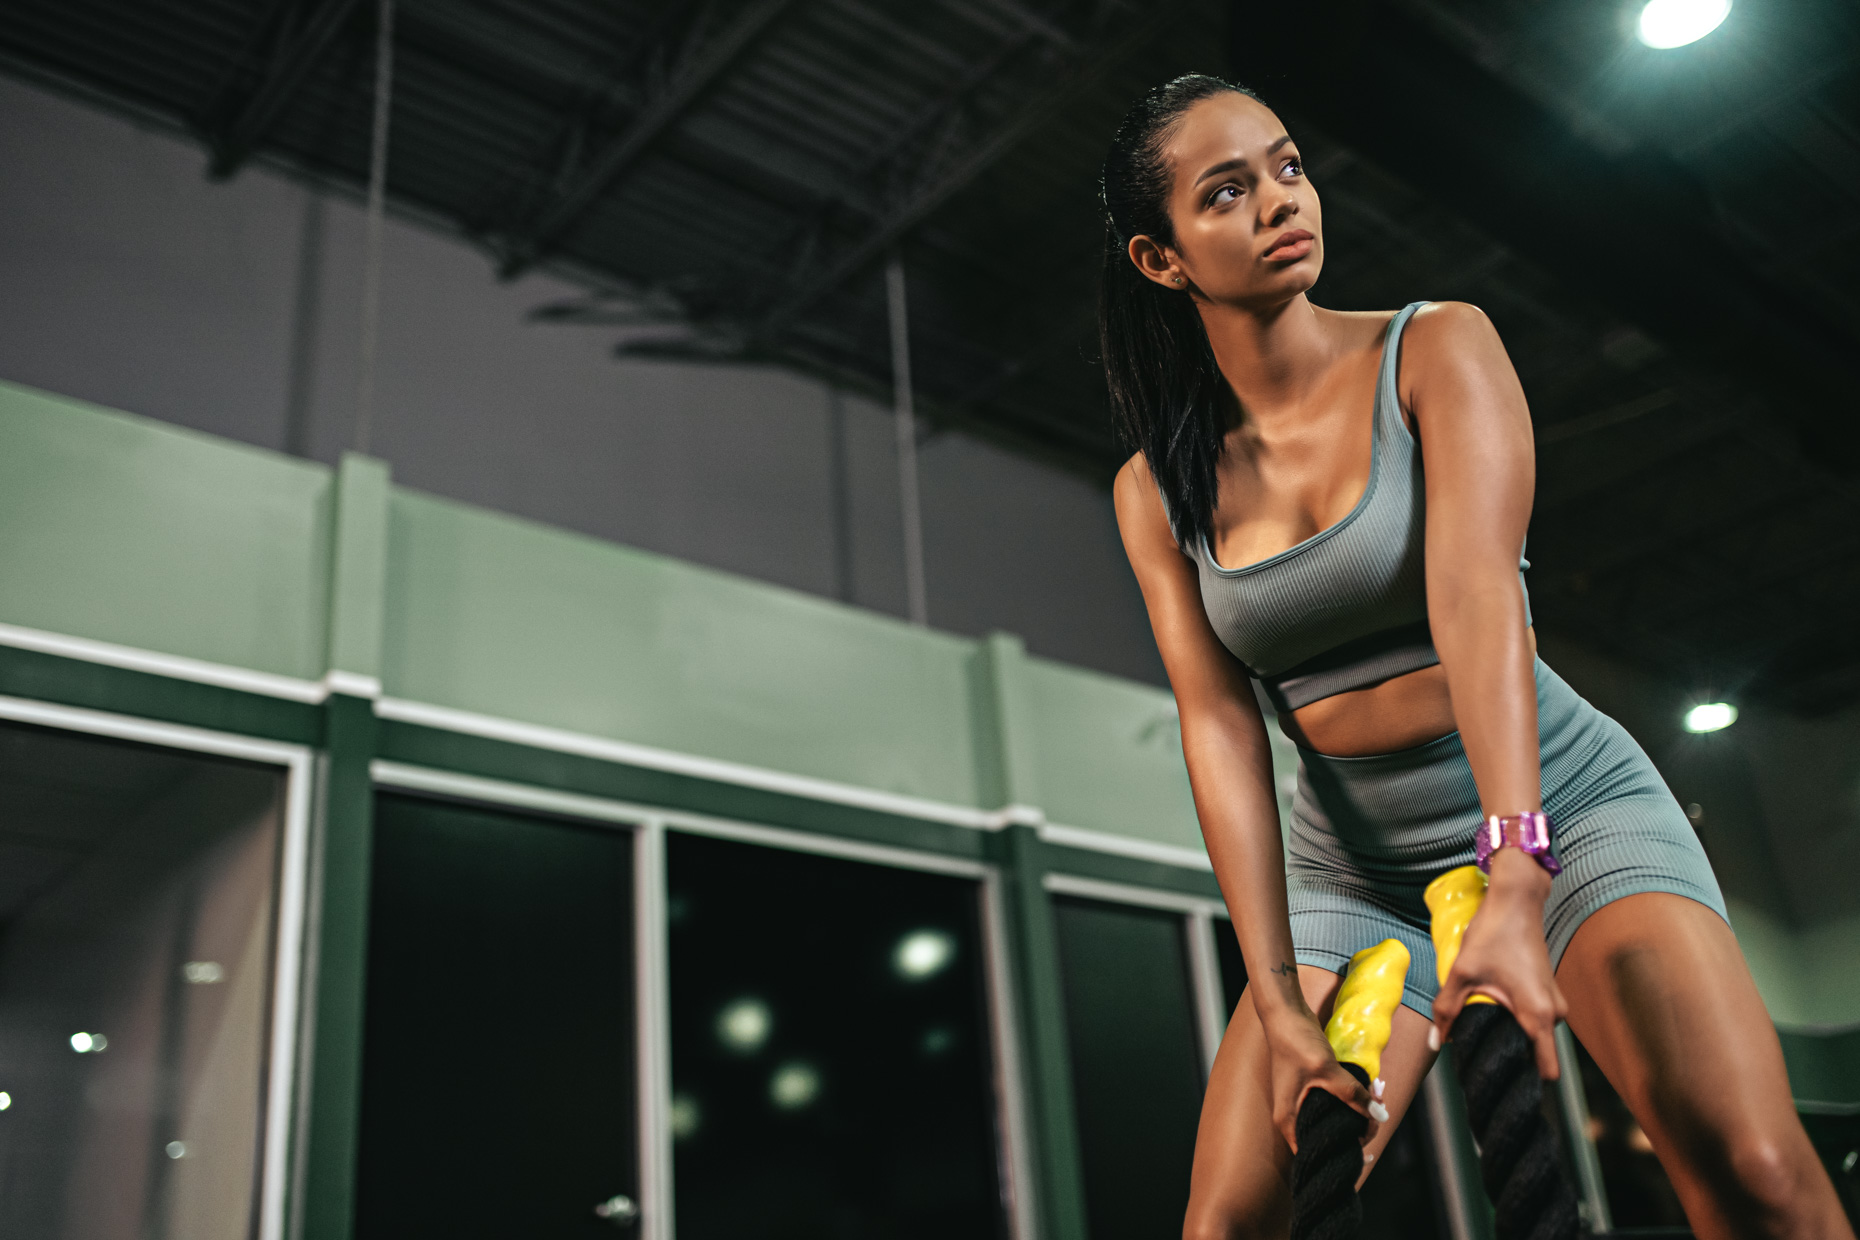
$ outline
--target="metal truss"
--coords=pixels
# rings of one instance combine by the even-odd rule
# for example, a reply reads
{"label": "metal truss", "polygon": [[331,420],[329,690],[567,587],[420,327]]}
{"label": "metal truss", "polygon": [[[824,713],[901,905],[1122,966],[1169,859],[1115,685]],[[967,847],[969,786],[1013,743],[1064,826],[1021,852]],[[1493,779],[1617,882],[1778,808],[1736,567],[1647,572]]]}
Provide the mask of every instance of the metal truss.
{"label": "metal truss", "polygon": [[243,166],[361,7],[361,0],[279,0],[245,55],[240,58],[199,126],[210,146],[209,175],[215,179],[229,178]]}
{"label": "metal truss", "polygon": [[559,188],[505,239],[506,254],[500,273],[510,279],[529,269],[601,196],[611,191],[632,165],[718,81],[797,0],[752,0],[718,30],[705,33],[715,6],[708,6],[696,20],[697,32],[674,28],[643,57],[650,66],[672,62],[669,71],[651,74],[639,108],[626,126],[592,154],[581,155],[590,117],[575,117],[558,148],[566,152],[570,171]]}

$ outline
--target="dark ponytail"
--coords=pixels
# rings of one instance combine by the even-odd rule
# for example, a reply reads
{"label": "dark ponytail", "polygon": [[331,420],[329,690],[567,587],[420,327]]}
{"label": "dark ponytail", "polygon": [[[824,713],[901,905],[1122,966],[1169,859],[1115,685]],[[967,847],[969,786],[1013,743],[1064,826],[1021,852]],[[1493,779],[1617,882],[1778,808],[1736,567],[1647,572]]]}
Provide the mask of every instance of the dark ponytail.
{"label": "dark ponytail", "polygon": [[1161,149],[1184,113],[1198,101],[1223,93],[1254,93],[1209,75],[1185,75],[1150,90],[1130,107],[1116,132],[1102,170],[1101,195],[1106,217],[1106,242],[1099,308],[1100,343],[1114,423],[1127,451],[1143,453],[1162,490],[1176,540],[1186,549],[1211,532],[1217,489],[1216,468],[1223,448],[1226,384],[1213,357],[1199,313],[1186,293],[1163,288],[1142,275],[1127,254],[1130,237],[1145,234],[1164,246],[1175,241],[1168,210],[1172,176]]}

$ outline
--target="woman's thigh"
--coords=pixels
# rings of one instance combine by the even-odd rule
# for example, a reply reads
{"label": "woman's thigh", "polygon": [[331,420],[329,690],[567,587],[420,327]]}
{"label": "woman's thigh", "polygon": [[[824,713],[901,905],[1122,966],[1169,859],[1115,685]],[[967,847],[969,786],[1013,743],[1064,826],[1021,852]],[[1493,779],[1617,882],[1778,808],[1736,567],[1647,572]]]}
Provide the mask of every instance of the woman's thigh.
{"label": "woman's thigh", "polygon": [[[1188,1240],[1236,1240],[1241,1237],[1282,1237],[1289,1231],[1291,1151],[1272,1122],[1269,1054],[1249,989],[1237,1005],[1217,1055],[1204,1100],[1197,1137],[1185,1234]],[[1380,1154],[1408,1108],[1435,1056],[1426,1047],[1428,1021],[1404,1006],[1397,1009],[1390,1044],[1383,1054],[1384,1102],[1391,1116],[1367,1147],[1372,1159]],[[1301,965],[1298,972],[1306,1001],[1321,1020],[1328,1020],[1341,976],[1316,967]]]}
{"label": "woman's thigh", "polygon": [[1647,892],[1619,899],[1588,917],[1575,934],[1556,974],[1568,1005],[1568,1023],[1628,1105],[1654,1146],[1701,1240],[1731,1236],[1852,1237],[1837,1199],[1794,1110],[1779,1041],[1730,928],[1715,912],[1684,896]]}

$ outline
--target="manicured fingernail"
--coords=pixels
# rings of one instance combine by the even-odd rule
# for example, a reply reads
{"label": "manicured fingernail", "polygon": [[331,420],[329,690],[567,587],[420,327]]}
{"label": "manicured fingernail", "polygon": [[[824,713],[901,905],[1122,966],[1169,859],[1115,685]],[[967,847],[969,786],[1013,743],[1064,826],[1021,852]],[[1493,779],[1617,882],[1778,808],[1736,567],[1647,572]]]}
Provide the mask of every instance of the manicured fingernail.
{"label": "manicured fingernail", "polygon": [[1365,1165],[1373,1163],[1375,1156],[1374,1154],[1365,1149],[1363,1153],[1363,1161]]}
{"label": "manicured fingernail", "polygon": [[1441,1049],[1441,1041],[1438,1026],[1430,1025],[1428,1037],[1428,1046],[1430,1051],[1437,1052]]}
{"label": "manicured fingernail", "polygon": [[1371,1092],[1373,1097],[1379,1100],[1384,1097],[1386,1085],[1386,1081],[1382,1078],[1377,1077],[1372,1083]]}
{"label": "manicured fingernail", "polygon": [[1368,1115],[1379,1123],[1388,1121],[1389,1113],[1384,1105],[1378,1101],[1373,1101],[1367,1107]]}

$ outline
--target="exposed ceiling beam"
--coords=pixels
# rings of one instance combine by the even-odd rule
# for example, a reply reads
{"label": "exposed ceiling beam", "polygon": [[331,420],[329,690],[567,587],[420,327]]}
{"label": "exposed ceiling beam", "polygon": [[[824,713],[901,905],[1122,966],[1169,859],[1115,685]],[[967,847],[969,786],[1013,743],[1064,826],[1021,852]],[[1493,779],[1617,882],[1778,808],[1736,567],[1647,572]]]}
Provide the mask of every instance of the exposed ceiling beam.
{"label": "exposed ceiling beam", "polygon": [[508,241],[508,255],[500,271],[508,279],[528,269],[615,183],[661,135],[674,125],[796,0],[750,0],[722,30],[703,41],[656,91],[651,92],[640,109],[622,131],[590,158],[572,180],[534,215],[531,221]]}
{"label": "exposed ceiling beam", "polygon": [[247,160],[337,38],[360,5],[361,0],[282,0],[267,22],[267,29],[209,110],[204,128],[210,145],[209,176],[219,180],[232,176]]}
{"label": "exposed ceiling beam", "polygon": [[859,273],[995,163],[1051,119],[1081,91],[1094,84],[1145,43],[1170,14],[1173,5],[1159,2],[1147,7],[1143,16],[1116,36],[1080,46],[1071,64],[987,132],[929,167],[918,170],[917,183],[855,239],[784,294],[754,330],[759,338],[778,338],[797,317]]}

